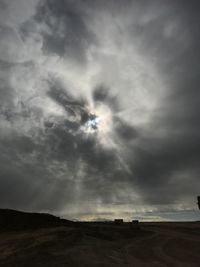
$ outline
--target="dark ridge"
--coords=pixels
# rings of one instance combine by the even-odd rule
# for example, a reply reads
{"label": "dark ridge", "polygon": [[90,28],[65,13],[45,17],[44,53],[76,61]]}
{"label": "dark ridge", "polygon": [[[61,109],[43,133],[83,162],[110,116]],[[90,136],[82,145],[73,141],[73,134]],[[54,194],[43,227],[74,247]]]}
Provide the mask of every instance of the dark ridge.
{"label": "dark ridge", "polygon": [[64,226],[74,226],[75,222],[63,219],[47,213],[37,213],[25,212],[8,209],[0,209],[0,231],[11,230],[25,230],[43,228],[49,227]]}

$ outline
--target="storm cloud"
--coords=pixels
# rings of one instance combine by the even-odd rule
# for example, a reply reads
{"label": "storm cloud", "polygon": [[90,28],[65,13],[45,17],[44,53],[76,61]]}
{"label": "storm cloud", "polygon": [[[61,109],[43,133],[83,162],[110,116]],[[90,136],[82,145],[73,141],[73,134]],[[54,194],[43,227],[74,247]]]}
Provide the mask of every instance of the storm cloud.
{"label": "storm cloud", "polygon": [[152,218],[152,214],[173,211],[178,213],[195,210],[195,199],[198,194],[200,169],[200,141],[199,132],[200,102],[199,53],[200,39],[198,10],[200,6],[199,1],[174,1],[170,3],[161,0],[143,1],[112,1],[30,0],[4,1],[0,0],[0,13],[0,201],[2,207],[39,211],[47,211],[77,219],[111,218],[124,215],[128,219],[133,218],[134,213],[143,218],[144,211]]}

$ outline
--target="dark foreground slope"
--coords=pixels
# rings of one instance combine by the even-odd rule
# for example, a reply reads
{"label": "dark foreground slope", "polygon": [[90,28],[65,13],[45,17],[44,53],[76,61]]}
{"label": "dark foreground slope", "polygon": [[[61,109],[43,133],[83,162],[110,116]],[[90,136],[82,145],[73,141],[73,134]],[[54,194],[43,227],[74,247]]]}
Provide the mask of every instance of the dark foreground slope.
{"label": "dark foreground slope", "polygon": [[32,266],[42,267],[46,266],[53,267],[60,267],[64,266],[77,267],[118,267],[129,266],[133,267],[137,266],[154,267],[200,267],[200,223],[142,223],[139,230],[130,224],[116,225],[109,223],[76,223],[69,225],[44,228],[30,229],[14,231],[9,231],[5,230],[0,232],[0,267],[23,267]]}

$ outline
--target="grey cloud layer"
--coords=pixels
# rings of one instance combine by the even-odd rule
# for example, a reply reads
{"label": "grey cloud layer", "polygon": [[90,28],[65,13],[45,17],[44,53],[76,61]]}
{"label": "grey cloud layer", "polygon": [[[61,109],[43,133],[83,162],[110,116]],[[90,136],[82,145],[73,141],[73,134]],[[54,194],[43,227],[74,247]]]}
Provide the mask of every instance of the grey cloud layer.
{"label": "grey cloud layer", "polygon": [[[10,6],[3,0],[1,3],[5,20],[1,21],[0,40],[0,132],[0,201],[3,207],[56,211],[65,211],[70,204],[77,211],[81,202],[90,201],[101,203],[102,207],[109,203],[132,203],[144,205],[168,205],[178,202],[191,204],[198,193],[199,181],[200,140],[199,133],[200,98],[199,93],[199,56],[200,34],[198,28],[199,20],[197,11],[199,7],[198,1],[175,1],[170,5],[165,1],[119,1],[93,1],[48,0],[39,2],[37,6],[31,0],[25,8],[23,1],[18,3],[29,11],[29,17],[14,20],[15,26],[5,18]],[[103,146],[98,140],[97,133],[87,136],[81,129],[91,116],[87,109],[89,102],[86,94],[80,93],[80,88],[75,89],[66,84],[51,66],[51,71],[43,71],[49,58],[57,57],[62,62],[73,63],[75,72],[82,68],[86,70],[90,60],[88,54],[95,47],[103,59],[107,57],[107,51],[100,46],[104,38],[104,28],[101,36],[95,23],[101,16],[110,23],[107,28],[112,29],[110,39],[120,47],[129,49],[134,45],[147,61],[152,63],[152,72],[155,65],[163,84],[157,91],[162,90],[158,105],[152,111],[150,120],[140,125],[134,124],[134,115],[130,112],[135,99],[130,99],[131,92],[128,91],[128,81],[122,87],[124,78],[116,77],[115,82],[120,84],[120,91],[117,91],[99,74],[96,85],[91,84],[91,96],[93,103],[102,103],[111,109],[113,121],[113,133],[111,137],[117,147],[110,149]],[[51,113],[50,104],[59,109],[58,114]],[[114,64],[105,70],[112,75],[115,70]],[[148,78],[148,72],[145,77],[141,78],[141,87]],[[120,61],[122,72],[127,61]],[[128,120],[123,110],[128,110]],[[146,96],[141,90],[141,98]],[[117,36],[116,42],[111,39]],[[110,44],[108,39],[107,43],[108,49]],[[126,39],[126,45],[122,44]],[[135,58],[130,54],[130,58]]]}

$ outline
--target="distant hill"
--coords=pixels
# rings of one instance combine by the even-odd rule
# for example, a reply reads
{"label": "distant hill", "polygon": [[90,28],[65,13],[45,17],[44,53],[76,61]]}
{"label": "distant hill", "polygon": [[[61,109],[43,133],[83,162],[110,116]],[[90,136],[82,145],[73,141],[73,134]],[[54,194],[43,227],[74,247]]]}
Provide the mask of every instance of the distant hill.
{"label": "distant hill", "polygon": [[18,211],[10,209],[0,209],[0,231],[11,230],[21,230],[36,229],[46,227],[67,226],[73,226],[75,223],[71,221],[63,219],[47,213],[35,213]]}

